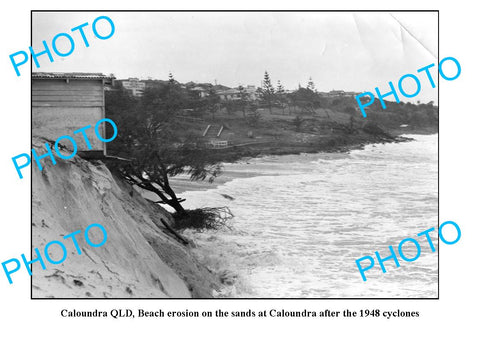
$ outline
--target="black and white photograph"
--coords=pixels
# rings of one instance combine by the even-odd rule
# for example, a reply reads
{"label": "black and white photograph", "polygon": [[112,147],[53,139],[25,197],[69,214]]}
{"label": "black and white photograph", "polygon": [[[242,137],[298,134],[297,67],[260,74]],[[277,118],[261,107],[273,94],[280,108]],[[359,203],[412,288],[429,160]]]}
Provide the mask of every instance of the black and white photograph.
{"label": "black and white photograph", "polygon": [[[40,10],[31,12],[31,130],[32,142],[31,169],[23,168],[22,158],[13,161],[20,176],[31,171],[32,259],[40,253],[42,261],[32,262],[31,299],[358,299],[439,299],[439,97],[439,81],[454,79],[456,59],[439,56],[439,11],[61,11]],[[21,65],[22,54],[16,55],[17,71],[28,76],[28,64]]]}

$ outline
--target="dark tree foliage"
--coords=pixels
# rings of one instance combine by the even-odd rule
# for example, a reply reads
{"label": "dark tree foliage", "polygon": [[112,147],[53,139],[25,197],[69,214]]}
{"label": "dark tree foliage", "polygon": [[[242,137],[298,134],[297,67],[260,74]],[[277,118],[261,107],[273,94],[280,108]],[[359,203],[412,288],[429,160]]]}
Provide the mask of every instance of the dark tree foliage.
{"label": "dark tree foliage", "polygon": [[265,71],[262,88],[261,91],[261,96],[262,100],[267,104],[271,115],[272,113],[272,107],[275,102],[275,90],[271,82],[270,77],[267,71]]}
{"label": "dark tree foliage", "polygon": [[234,114],[238,109],[238,105],[236,101],[234,100],[227,100],[222,103],[222,107],[225,108],[226,112],[231,115],[232,114]]}
{"label": "dark tree foliage", "polygon": [[221,172],[221,165],[213,159],[209,160],[207,150],[198,146],[196,142],[186,141],[180,146],[166,146],[170,143],[169,138],[169,134],[164,134],[163,138],[142,143],[134,149],[135,157],[132,162],[123,162],[119,170],[120,174],[130,183],[157,194],[160,199],[159,203],[164,203],[169,205],[175,209],[178,214],[185,214],[185,211],[181,204],[182,200],[178,198],[169,183],[169,178],[173,177],[180,174],[189,174],[191,180],[203,180],[207,179],[211,181]]}
{"label": "dark tree foliage", "polygon": [[191,93],[187,93],[187,98],[180,97],[183,104],[184,105],[188,106],[194,110],[194,111],[211,114],[213,120],[215,117],[215,113],[218,112],[221,107],[220,102],[220,98],[216,92],[213,86],[209,85],[207,89],[207,95],[203,97],[193,97]]}
{"label": "dark tree foliage", "polygon": [[284,88],[280,81],[281,80],[278,80],[277,85],[276,93],[275,93],[277,101],[280,105],[282,108],[282,112],[285,113],[285,106],[286,106],[288,102],[285,89]]}
{"label": "dark tree foliage", "polygon": [[211,113],[212,117],[212,119],[215,119],[215,113],[220,110],[221,106],[220,103],[220,99],[212,85],[208,90],[208,95],[205,99],[205,110],[210,113]]}
{"label": "dark tree foliage", "polygon": [[295,131],[300,131],[301,126],[303,122],[303,118],[302,120],[299,116],[296,116],[293,120],[292,122],[295,127]]}
{"label": "dark tree foliage", "polygon": [[349,105],[344,108],[344,112],[349,113],[347,114],[353,115],[357,114],[357,109],[356,111],[355,107]]}
{"label": "dark tree foliage", "polygon": [[119,160],[110,162],[116,171],[128,182],[141,188],[155,193],[159,198],[159,203],[167,204],[174,208],[179,214],[187,214],[181,204],[182,200],[177,197],[170,185],[169,179],[180,174],[188,174],[191,180],[212,180],[221,173],[221,165],[200,140],[198,136],[186,133],[180,121],[176,119],[176,115],[187,105],[187,92],[171,77],[168,83],[160,87],[146,90],[141,98],[137,99],[122,91],[106,92],[106,106],[107,116],[115,121],[118,127],[118,136],[111,144],[111,152],[130,161]]}
{"label": "dark tree foliage", "polygon": [[249,112],[247,116],[246,117],[246,121],[248,125],[253,127],[257,127],[260,121],[261,116],[259,112],[258,111],[258,106],[254,103],[250,103],[247,108],[248,112]]}
{"label": "dark tree foliage", "polygon": [[243,86],[239,86],[238,89],[240,93],[240,98],[238,101],[238,108],[242,111],[244,119],[246,119],[246,114],[249,104],[249,96],[246,90]]}
{"label": "dark tree foliage", "polygon": [[301,87],[295,92],[289,94],[289,98],[291,102],[292,102],[294,106],[299,107],[302,113],[307,113],[314,114],[315,112],[314,110],[322,106],[321,99],[317,93],[310,89]]}

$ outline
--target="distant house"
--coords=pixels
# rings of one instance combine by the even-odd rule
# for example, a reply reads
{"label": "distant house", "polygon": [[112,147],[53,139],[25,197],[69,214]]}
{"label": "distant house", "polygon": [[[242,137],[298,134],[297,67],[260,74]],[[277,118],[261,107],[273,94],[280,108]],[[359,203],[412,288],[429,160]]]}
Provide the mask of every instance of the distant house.
{"label": "distant house", "polygon": [[352,92],[348,92],[341,90],[331,90],[333,91],[325,92],[318,92],[320,96],[325,97],[353,97],[360,93]]}
{"label": "distant house", "polygon": [[130,78],[126,79],[121,79],[114,81],[120,83],[122,87],[126,89],[127,90],[131,91],[132,95],[137,97],[141,97],[142,96],[144,92],[146,87],[146,83],[143,81],[141,81],[137,78]]}
{"label": "distant house", "polygon": [[329,92],[328,91],[328,95],[331,97],[338,97],[343,96],[345,95],[345,91],[341,90],[333,90]]}
{"label": "distant house", "polygon": [[[94,130],[95,124],[105,116],[104,85],[112,79],[100,73],[32,73],[32,135],[46,138],[53,141],[64,135],[69,135],[75,139],[79,152],[88,151],[90,156],[99,156],[106,155],[106,143],[100,141],[96,136]],[[87,146],[81,133],[74,135],[75,131],[88,125],[93,126],[85,131],[92,147],[90,151]],[[105,131],[100,132],[105,138]]]}
{"label": "distant house", "polygon": [[[221,91],[217,91],[217,95],[219,95],[220,99],[225,101],[228,100],[240,100],[242,97],[239,87],[235,88],[222,90]],[[258,99],[257,94],[257,88],[253,85],[249,85],[243,88],[248,100],[252,100],[253,101],[257,99]]]}
{"label": "distant house", "polygon": [[207,97],[209,94],[209,92],[207,88],[199,86],[196,86],[190,89],[190,90],[196,93],[201,98]]}
{"label": "distant house", "polygon": [[217,95],[221,98],[219,99],[225,101],[228,100],[237,100],[241,99],[241,94],[239,90],[235,89],[227,89],[225,90],[217,91]]}
{"label": "distant house", "polygon": [[248,95],[250,100],[257,100],[258,98],[258,96],[257,87],[253,85],[247,85],[244,89],[245,91]]}
{"label": "distant house", "polygon": [[319,95],[323,97],[328,97],[332,98],[341,97],[353,97],[360,93],[354,92],[352,91],[348,92],[341,90],[331,90],[333,91],[325,92],[318,92]]}

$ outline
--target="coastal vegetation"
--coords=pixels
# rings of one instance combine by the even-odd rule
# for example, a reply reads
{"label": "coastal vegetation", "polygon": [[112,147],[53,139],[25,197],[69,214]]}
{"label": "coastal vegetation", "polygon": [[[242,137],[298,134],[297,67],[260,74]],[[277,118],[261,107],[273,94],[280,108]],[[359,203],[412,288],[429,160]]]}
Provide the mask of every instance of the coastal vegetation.
{"label": "coastal vegetation", "polygon": [[[314,81],[310,78],[306,87],[299,86],[296,90],[287,92],[279,80],[274,88],[269,73],[265,72],[261,86],[253,93],[241,85],[233,91],[234,97],[220,96],[229,88],[220,85],[188,83],[182,85],[170,74],[168,81],[151,81],[141,97],[136,97],[120,86],[106,92],[106,115],[118,124],[118,137],[109,146],[109,154],[117,157],[108,162],[111,168],[129,183],[159,196],[156,203],[168,205],[174,209],[179,230],[191,224],[201,228],[218,227],[225,224],[229,215],[224,210],[188,211],[182,207],[183,199],[177,196],[170,183],[170,179],[181,174],[189,176],[192,181],[214,181],[222,172],[222,162],[232,162],[244,157],[251,157],[267,154],[281,154],[328,151],[343,151],[374,142],[391,142],[404,140],[400,135],[410,133],[438,133],[438,108],[432,104],[387,102],[388,110],[383,110],[378,101],[368,107],[368,119],[363,118],[357,106],[354,96],[335,91],[339,95],[326,95],[317,91]],[[212,148],[212,140],[223,140],[223,148]],[[211,136],[205,133],[213,126],[221,128]]]}
{"label": "coastal vegetation", "polygon": [[[159,198],[158,203],[166,204],[172,207],[180,216],[188,214],[181,204],[181,200],[170,187],[169,178],[182,174],[188,174],[192,180],[207,180],[212,181],[221,172],[221,164],[203,144],[199,143],[193,134],[177,133],[183,129],[175,117],[183,106],[186,96],[177,82],[170,76],[168,83],[159,89],[148,89],[139,101],[122,90],[111,92],[107,97],[107,114],[114,118],[118,126],[118,136],[112,146],[112,152],[128,161],[120,160],[109,162],[120,176],[131,184],[148,191],[155,193]],[[205,110],[213,112],[213,101],[209,100],[199,103]]]}

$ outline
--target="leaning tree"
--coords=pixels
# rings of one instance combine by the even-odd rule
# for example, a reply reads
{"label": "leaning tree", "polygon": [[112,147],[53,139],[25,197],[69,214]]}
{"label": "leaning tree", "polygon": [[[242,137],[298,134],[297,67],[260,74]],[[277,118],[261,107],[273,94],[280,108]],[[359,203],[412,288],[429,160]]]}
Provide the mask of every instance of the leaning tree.
{"label": "leaning tree", "polygon": [[115,121],[118,127],[118,137],[112,142],[111,150],[114,154],[126,159],[113,160],[109,163],[119,175],[127,181],[132,184],[156,194],[159,198],[158,203],[169,204],[180,216],[187,213],[181,204],[182,200],[178,198],[170,184],[170,178],[182,174],[188,175],[191,180],[212,180],[221,173],[221,164],[214,153],[209,150],[197,135],[188,132],[181,121],[177,119],[177,115],[188,100],[186,91],[171,76],[168,82],[146,90],[140,99],[131,98],[127,92],[113,91],[106,94],[106,103],[107,115]]}

